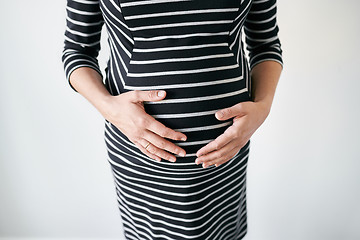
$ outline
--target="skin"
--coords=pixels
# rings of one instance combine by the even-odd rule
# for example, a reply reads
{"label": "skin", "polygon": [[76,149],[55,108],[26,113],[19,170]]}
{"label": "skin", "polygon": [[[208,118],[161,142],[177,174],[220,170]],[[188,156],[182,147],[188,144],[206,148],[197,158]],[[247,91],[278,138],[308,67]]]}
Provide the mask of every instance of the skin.
{"label": "skin", "polygon": [[280,76],[282,69],[281,64],[275,61],[268,60],[260,63],[253,67],[251,72],[252,90],[253,101],[242,102],[228,108],[223,109],[215,113],[215,117],[219,120],[227,120],[233,117],[233,124],[222,134],[197,151],[195,163],[198,164],[202,164],[203,168],[213,165],[218,166],[230,160],[247,142],[254,133],[261,125],[269,115],[275,92]]}
{"label": "skin", "polygon": [[[157,96],[161,91],[154,90],[150,91],[140,91],[138,90],[126,92],[116,96],[112,96],[105,87],[99,73],[91,68],[87,67],[80,67],[72,72],[69,80],[72,86],[82,95],[102,114],[104,118],[108,120],[127,136],[129,140],[133,142],[144,154],[160,162],[162,158],[173,162],[177,159],[172,153],[182,155],[186,154],[185,150],[166,139],[167,138],[177,140],[187,139],[185,134],[175,131],[165,126],[161,123],[145,112],[144,108],[143,101],[159,101],[166,97],[166,93],[162,96]],[[122,114],[125,112],[129,114]]]}
{"label": "skin", "polygon": [[[162,159],[174,162],[176,161],[175,153],[183,157],[186,153],[185,150],[166,139],[181,140],[186,141],[186,135],[165,126],[144,111],[143,101],[160,101],[166,97],[166,92],[157,90],[145,91],[138,90],[126,92],[116,96],[112,96],[106,89],[98,72],[91,68],[87,67],[80,67],[72,72],[69,80],[72,86],[98,110],[102,116],[114,125],[147,156],[158,161]],[[197,164],[203,163],[203,167],[207,167],[214,164],[217,166],[224,163],[233,157],[237,151],[241,149],[256,130],[265,120],[269,113],[282,68],[280,64],[274,61],[265,61],[256,65],[251,72],[253,95],[254,96],[253,102],[245,102],[239,103],[229,108],[223,109],[214,114],[220,120],[225,120],[233,118],[233,124],[220,136],[197,151],[197,158],[195,162]],[[161,91],[165,95],[160,95]],[[124,112],[129,114],[122,114]]]}

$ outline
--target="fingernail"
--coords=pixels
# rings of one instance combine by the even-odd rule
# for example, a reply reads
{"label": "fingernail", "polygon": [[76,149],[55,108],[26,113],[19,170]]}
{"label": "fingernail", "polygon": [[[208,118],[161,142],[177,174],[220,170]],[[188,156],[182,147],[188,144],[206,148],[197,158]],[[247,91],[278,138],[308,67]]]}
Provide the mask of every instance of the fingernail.
{"label": "fingernail", "polygon": [[222,118],[224,114],[221,110],[220,112],[217,112],[217,114],[218,118]]}
{"label": "fingernail", "polygon": [[170,158],[171,163],[172,162],[175,162],[176,161],[176,157],[172,158]]}
{"label": "fingernail", "polygon": [[185,157],[186,153],[184,152],[180,152],[179,155],[183,157]]}
{"label": "fingernail", "polygon": [[159,97],[161,97],[165,96],[165,91],[161,90],[162,91],[158,91],[158,93],[157,93]]}
{"label": "fingernail", "polygon": [[181,139],[182,141],[186,141],[186,137],[182,137]]}
{"label": "fingernail", "polygon": [[207,166],[207,165],[203,163],[202,166],[204,168],[208,167]]}

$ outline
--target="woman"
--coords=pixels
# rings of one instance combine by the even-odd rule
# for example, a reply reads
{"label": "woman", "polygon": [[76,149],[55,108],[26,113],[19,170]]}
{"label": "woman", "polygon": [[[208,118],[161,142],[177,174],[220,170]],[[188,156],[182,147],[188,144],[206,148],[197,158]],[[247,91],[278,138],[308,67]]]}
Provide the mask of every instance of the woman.
{"label": "woman", "polygon": [[[65,34],[65,47],[62,58],[67,78],[71,87],[87,99],[105,118],[105,140],[108,152],[108,159],[113,173],[119,207],[126,239],[242,239],[247,231],[246,194],[246,170],[251,136],[265,120],[269,113],[282,68],[282,56],[276,19],[276,0],[270,0],[107,0],[67,0],[67,28]],[[100,48],[100,35],[103,24],[106,28],[111,52],[104,81],[96,59]],[[249,56],[249,63],[243,52],[242,29],[244,30]]]}

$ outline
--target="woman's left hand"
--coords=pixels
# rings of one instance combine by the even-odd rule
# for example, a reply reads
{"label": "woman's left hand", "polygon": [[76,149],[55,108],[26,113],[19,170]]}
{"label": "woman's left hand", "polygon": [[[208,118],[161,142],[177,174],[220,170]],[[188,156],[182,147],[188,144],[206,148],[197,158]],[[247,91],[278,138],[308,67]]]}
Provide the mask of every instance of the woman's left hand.
{"label": "woman's left hand", "polygon": [[216,167],[230,160],[248,141],[253,134],[266,119],[270,111],[271,104],[261,101],[257,102],[249,101],[245,101],[237,104],[231,107],[223,109],[215,113],[215,117],[219,120],[224,121],[233,118],[233,124],[225,130],[225,132],[209,143],[197,151],[195,163],[198,164],[203,163],[203,168],[210,166],[215,164]]}

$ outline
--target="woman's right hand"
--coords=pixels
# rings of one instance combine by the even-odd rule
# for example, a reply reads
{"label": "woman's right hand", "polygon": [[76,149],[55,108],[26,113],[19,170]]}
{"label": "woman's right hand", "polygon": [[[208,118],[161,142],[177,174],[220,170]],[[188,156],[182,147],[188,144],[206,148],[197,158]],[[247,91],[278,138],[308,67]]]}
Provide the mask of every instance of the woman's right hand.
{"label": "woman's right hand", "polygon": [[114,96],[110,96],[105,109],[102,114],[110,122],[115,126],[146,155],[156,160],[161,161],[161,158],[174,162],[176,161],[176,157],[172,153],[182,156],[186,154],[185,150],[164,138],[186,141],[186,135],[167,127],[145,112],[143,101],[160,101],[165,97],[166,93],[165,91],[154,90],[146,91],[134,90]]}

